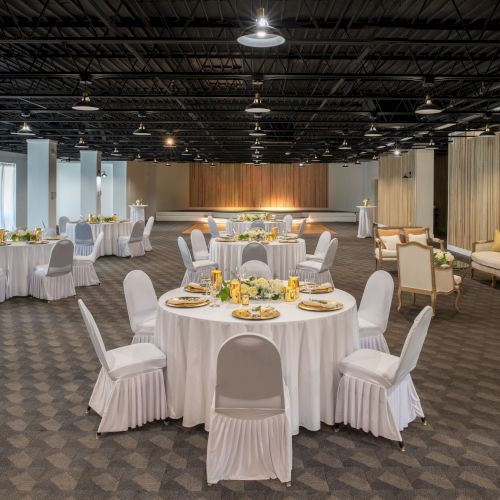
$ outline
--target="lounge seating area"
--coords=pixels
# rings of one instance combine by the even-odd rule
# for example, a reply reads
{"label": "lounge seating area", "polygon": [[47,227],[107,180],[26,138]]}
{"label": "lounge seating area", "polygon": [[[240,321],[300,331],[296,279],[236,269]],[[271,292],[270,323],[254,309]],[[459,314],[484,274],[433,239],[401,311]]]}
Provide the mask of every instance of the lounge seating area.
{"label": "lounge seating area", "polygon": [[473,277],[476,270],[491,276],[491,283],[492,287],[496,287],[497,278],[500,278],[500,231],[497,229],[495,236],[495,240],[485,241],[477,241],[473,243],[473,248],[471,256],[471,276]]}

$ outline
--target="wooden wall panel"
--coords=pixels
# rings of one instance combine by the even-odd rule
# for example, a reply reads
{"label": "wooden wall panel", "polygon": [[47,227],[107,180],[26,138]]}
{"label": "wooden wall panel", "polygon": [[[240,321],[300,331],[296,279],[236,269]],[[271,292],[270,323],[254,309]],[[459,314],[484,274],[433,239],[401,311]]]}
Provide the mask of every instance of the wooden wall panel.
{"label": "wooden wall panel", "polygon": [[222,164],[214,168],[210,168],[205,165],[192,162],[190,166],[190,207],[195,208],[259,209],[288,208],[300,209],[305,208],[328,208],[328,168],[326,164],[313,164],[300,169],[296,165],[286,164],[273,164],[260,167],[238,163],[228,164]]}

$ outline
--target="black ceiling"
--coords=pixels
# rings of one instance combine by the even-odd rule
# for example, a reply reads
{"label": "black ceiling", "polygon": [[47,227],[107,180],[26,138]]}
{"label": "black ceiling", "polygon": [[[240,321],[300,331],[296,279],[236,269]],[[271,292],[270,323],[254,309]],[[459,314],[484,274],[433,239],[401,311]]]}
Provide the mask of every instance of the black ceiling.
{"label": "black ceiling", "polygon": [[[262,1],[234,0],[3,0],[0,21],[0,148],[25,152],[27,138],[11,134],[26,120],[38,131],[38,137],[59,140],[59,156],[79,156],[74,146],[82,134],[92,147],[103,151],[106,158],[115,146],[126,156],[140,152],[144,158],[178,158],[184,147],[216,161],[249,161],[254,119],[244,110],[258,90],[272,111],[262,116],[261,125],[268,135],[262,140],[266,162],[320,156],[328,144],[336,159],[369,158],[397,140],[403,147],[424,146],[431,138],[444,150],[449,132],[481,128],[488,122],[494,130],[500,119],[500,0],[280,0]],[[255,10],[264,5],[271,24],[281,30],[288,42],[272,49],[253,49],[239,45],[235,38],[256,19]],[[89,92],[101,109],[95,112],[78,112],[71,109],[83,91],[81,80],[90,80]],[[418,117],[414,111],[429,91],[445,112],[429,117]],[[384,137],[368,139],[363,135],[373,121]],[[149,138],[131,135],[141,120],[152,134]],[[167,134],[175,136],[176,148],[165,148]],[[337,150],[344,137],[353,149]]]}

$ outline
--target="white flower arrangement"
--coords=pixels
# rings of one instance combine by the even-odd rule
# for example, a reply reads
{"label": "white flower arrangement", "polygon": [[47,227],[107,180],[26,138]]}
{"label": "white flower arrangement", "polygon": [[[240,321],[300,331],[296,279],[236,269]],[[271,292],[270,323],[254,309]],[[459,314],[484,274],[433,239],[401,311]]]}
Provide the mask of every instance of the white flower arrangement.
{"label": "white flower arrangement", "polygon": [[241,282],[241,293],[243,294],[247,293],[251,298],[266,298],[266,295],[271,295],[272,300],[277,300],[283,297],[285,290],[285,286],[281,280],[275,279],[268,280],[261,277],[251,277]]}
{"label": "white flower arrangement", "polygon": [[449,267],[455,259],[453,255],[449,252],[445,251],[439,251],[434,253],[434,260],[435,264],[439,267]]}
{"label": "white flower arrangement", "polygon": [[238,239],[242,241],[260,241],[264,240],[266,233],[266,231],[261,229],[252,229],[254,230],[249,230],[242,233],[238,235]]}

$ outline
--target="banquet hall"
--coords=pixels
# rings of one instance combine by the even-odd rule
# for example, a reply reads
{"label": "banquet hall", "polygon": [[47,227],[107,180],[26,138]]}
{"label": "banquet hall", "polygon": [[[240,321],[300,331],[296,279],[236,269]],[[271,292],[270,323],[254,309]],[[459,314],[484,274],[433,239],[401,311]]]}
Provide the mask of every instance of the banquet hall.
{"label": "banquet hall", "polygon": [[7,0],[3,2],[0,44],[0,365],[0,499],[86,498],[111,499],[500,498],[500,117],[500,2],[493,0],[333,1],[319,0]]}

